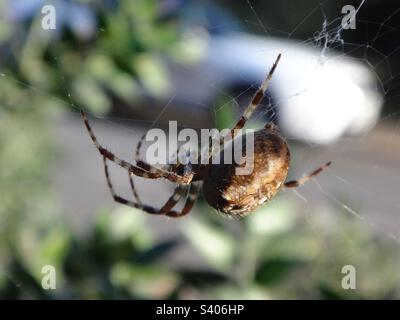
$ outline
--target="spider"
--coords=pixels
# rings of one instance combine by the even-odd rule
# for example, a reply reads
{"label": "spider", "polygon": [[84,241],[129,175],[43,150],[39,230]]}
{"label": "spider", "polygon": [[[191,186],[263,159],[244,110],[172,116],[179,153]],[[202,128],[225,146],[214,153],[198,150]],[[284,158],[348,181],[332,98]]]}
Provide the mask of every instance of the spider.
{"label": "spider", "polygon": [[[274,197],[280,188],[289,188],[298,187],[327,168],[332,162],[326,163],[307,175],[298,180],[285,181],[288,173],[290,161],[290,151],[285,139],[278,134],[276,125],[268,122],[263,129],[254,132],[254,168],[251,174],[245,175],[235,175],[236,164],[213,164],[209,159],[208,164],[191,164],[190,166],[179,163],[162,168],[158,168],[136,158],[136,165],[121,159],[101,145],[98,141],[91,127],[86,113],[81,111],[82,118],[93,143],[103,157],[105,175],[109,189],[115,201],[131,207],[140,209],[150,214],[159,215],[176,218],[186,216],[193,207],[202,185],[204,198],[210,206],[222,213],[232,217],[242,217],[252,212]],[[156,179],[163,178],[177,184],[173,194],[160,209],[140,203],[133,181],[133,175],[149,179]],[[244,126],[264,97],[273,74],[281,57],[280,53],[258,91],[254,95],[241,117],[231,130],[230,139],[234,139],[236,131]],[[112,161],[127,171],[131,187],[135,201],[128,200],[116,194],[111,181],[107,164],[107,160]],[[184,207],[180,211],[173,210],[179,201],[186,196]],[[136,156],[143,140],[143,137],[137,146]]]}

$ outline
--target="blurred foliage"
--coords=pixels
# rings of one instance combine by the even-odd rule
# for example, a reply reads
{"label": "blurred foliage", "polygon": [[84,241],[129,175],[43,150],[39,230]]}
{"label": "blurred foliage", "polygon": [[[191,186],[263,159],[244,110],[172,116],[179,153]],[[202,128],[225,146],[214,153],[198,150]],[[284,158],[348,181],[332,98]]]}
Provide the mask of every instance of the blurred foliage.
{"label": "blurred foliage", "polygon": [[124,0],[113,6],[110,1],[99,1],[71,2],[80,5],[78,9],[85,13],[89,7],[95,18],[90,20],[91,15],[81,19],[87,30],[81,32],[74,30],[74,19],[79,19],[79,15],[70,17],[65,12],[66,18],[61,18],[66,7],[57,11],[57,19],[65,23],[58,23],[56,30],[44,30],[41,25],[42,15],[40,5],[28,21],[1,21],[2,31],[0,35],[0,51],[1,61],[7,61],[6,65],[1,65],[3,74],[17,79],[29,87],[42,93],[51,93],[51,97],[58,97],[62,103],[68,96],[68,104],[73,107],[78,106],[97,114],[103,114],[110,110],[114,98],[129,105],[139,98],[138,91],[140,87],[154,96],[164,97],[169,91],[168,77],[159,54],[164,53],[176,54],[179,47],[177,29],[174,22],[159,16],[157,1],[134,1]]}
{"label": "blurred foliage", "polygon": [[[120,6],[107,9],[97,1],[88,1],[96,11],[97,33],[87,38],[81,38],[68,29],[62,33],[44,33],[36,16],[28,23],[10,25],[1,20],[0,29],[1,44],[0,107],[0,164],[3,169],[0,174],[0,298],[134,298],[138,299],[163,298],[236,298],[240,299],[297,298],[400,298],[397,245],[376,236],[340,208],[326,208],[304,215],[298,205],[283,195],[242,221],[229,221],[213,214],[201,200],[197,207],[202,213],[201,218],[193,215],[183,221],[183,237],[160,241],[149,226],[143,212],[120,206],[115,212],[100,212],[96,222],[85,236],[79,237],[71,231],[55,202],[48,179],[54,172],[58,154],[51,137],[51,120],[60,107],[79,105],[96,113],[106,113],[115,97],[129,103],[135,98],[138,85],[153,93],[164,94],[168,89],[168,80],[157,52],[176,50],[176,28],[157,19],[155,1],[124,1]],[[189,245],[193,254],[202,257],[203,263],[196,268],[166,264],[169,255],[184,245]],[[352,263],[357,269],[357,291],[341,289],[341,267]],[[57,290],[44,290],[41,285],[43,265],[53,265],[57,272]],[[221,127],[233,115],[223,114],[218,122]]]}
{"label": "blurred foliage", "polygon": [[[396,245],[390,241],[383,241],[337,208],[327,209],[323,212],[311,212],[307,219],[296,210],[296,204],[283,196],[244,220],[230,222],[212,213],[203,215],[201,219],[192,217],[184,220],[182,229],[186,240],[177,238],[159,242],[146,221],[146,216],[139,211],[120,206],[114,213],[101,212],[91,231],[84,238],[78,238],[66,227],[52,221],[46,223],[47,228],[38,228],[38,224],[23,224],[8,251],[2,253],[0,281],[0,297],[5,298],[74,298],[97,299],[101,298],[168,299],[263,299],[326,298],[345,299],[398,298],[399,275],[397,271],[400,257],[396,253]],[[184,244],[190,245],[194,254],[198,254],[204,258],[202,263],[196,268],[167,264],[168,256]],[[55,265],[57,272],[57,290],[43,290],[41,286],[43,264]],[[341,286],[343,265],[355,265],[357,272],[357,290],[343,290]],[[209,211],[204,204],[203,213]]]}
{"label": "blurred foliage", "polygon": [[[389,239],[384,240],[340,208],[325,207],[321,210],[308,212],[306,218],[298,208],[298,203],[283,195],[279,197],[250,216],[236,223],[241,224],[238,232],[230,232],[218,218],[211,224],[203,220],[191,220],[186,223],[191,227],[183,229],[190,242],[206,259],[211,266],[226,276],[229,280],[206,290],[206,297],[237,299],[274,299],[278,298],[289,299],[303,298],[326,299],[359,299],[394,298],[399,296],[398,287],[400,278],[396,270],[399,266],[400,256],[395,253],[397,245]],[[344,290],[341,285],[343,274],[342,267],[349,264],[355,266],[357,273],[357,290]]]}

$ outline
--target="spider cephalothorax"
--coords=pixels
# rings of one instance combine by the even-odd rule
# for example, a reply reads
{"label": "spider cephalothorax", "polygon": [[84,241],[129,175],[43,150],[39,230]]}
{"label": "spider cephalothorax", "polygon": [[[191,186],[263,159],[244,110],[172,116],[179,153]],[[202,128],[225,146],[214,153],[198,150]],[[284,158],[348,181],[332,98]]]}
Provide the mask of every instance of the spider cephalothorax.
{"label": "spider cephalothorax", "polygon": [[[106,179],[112,195],[115,201],[144,211],[151,214],[164,215],[170,217],[182,217],[190,212],[195,202],[202,182],[204,196],[209,205],[222,213],[236,217],[241,217],[255,210],[267,201],[274,197],[278,190],[283,187],[289,188],[298,186],[319,173],[331,163],[329,162],[301,179],[285,182],[290,164],[290,153],[287,143],[277,132],[275,125],[269,123],[262,129],[254,133],[254,146],[252,155],[253,169],[249,174],[239,175],[236,170],[241,164],[234,163],[230,164],[213,164],[210,156],[209,163],[186,166],[180,163],[158,168],[138,159],[139,151],[142,141],[137,145],[136,160],[136,166],[121,159],[102,146],[98,141],[91,128],[86,113],[82,111],[81,113],[86,127],[95,146],[103,157]],[[134,187],[133,176],[137,176],[150,179],[164,178],[177,184],[174,193],[160,209],[155,208],[141,203]],[[135,201],[128,200],[117,195],[114,190],[108,171],[107,160],[112,161],[121,167],[127,170]],[[235,139],[238,129],[242,129],[257,107],[264,96],[270,81],[280,59],[280,53],[266,78],[252,99],[239,120],[230,131],[230,138]],[[181,198],[187,196],[183,208],[179,211],[172,210]],[[230,152],[223,148],[219,157],[223,158],[223,152]],[[222,138],[221,144],[229,139]],[[248,140],[244,137],[243,144]]]}

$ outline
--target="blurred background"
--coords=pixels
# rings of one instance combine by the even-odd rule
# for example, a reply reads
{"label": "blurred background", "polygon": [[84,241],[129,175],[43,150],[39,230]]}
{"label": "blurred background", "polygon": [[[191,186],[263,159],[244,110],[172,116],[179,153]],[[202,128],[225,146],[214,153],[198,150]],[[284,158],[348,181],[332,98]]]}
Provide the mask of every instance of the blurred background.
{"label": "blurred background", "polygon": [[[400,298],[399,249],[400,205],[398,187],[400,179],[399,22],[400,10],[396,1],[365,0],[356,15],[354,29],[342,23],[347,11],[342,8],[348,4],[357,9],[362,1],[279,1],[243,0],[239,1],[151,0],[48,0],[1,0],[0,5],[0,251],[0,297],[14,299],[200,299],[363,299]],[[101,143],[126,160],[134,161],[135,146],[149,128],[167,128],[169,120],[177,120],[180,128],[227,128],[238,118],[280,51],[283,55],[267,96],[247,127],[258,128],[268,121],[275,122],[289,142],[293,156],[288,179],[297,179],[330,159],[334,163],[328,170],[298,189],[282,190],[274,200],[243,220],[232,220],[215,213],[201,196],[190,215],[177,220],[150,216],[138,210],[114,204],[106,184],[101,159],[83,126],[78,110],[87,110],[94,130]],[[142,202],[159,208],[171,194],[174,186],[166,181],[148,181],[134,178]],[[119,194],[131,197],[127,173],[112,165],[112,178]],[[356,290],[344,290],[342,267],[351,264],[356,270]],[[43,270],[47,264],[56,269],[56,289],[43,289]],[[49,11],[43,9],[47,4],[55,9],[55,29],[51,28]]]}

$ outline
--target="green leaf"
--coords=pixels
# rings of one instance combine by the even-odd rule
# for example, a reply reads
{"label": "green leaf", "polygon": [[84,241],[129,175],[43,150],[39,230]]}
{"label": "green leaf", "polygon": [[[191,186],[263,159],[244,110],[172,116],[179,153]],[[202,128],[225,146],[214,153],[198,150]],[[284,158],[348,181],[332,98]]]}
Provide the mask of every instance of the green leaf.
{"label": "green leaf", "polygon": [[298,261],[285,260],[281,259],[275,259],[269,260],[264,261],[258,269],[256,276],[256,281],[264,285],[275,285],[286,278],[290,272],[291,272],[297,267],[301,265]]}
{"label": "green leaf", "polygon": [[133,71],[134,69],[138,76],[140,81],[148,92],[153,95],[157,97],[166,97],[170,93],[171,89],[168,78],[167,71],[164,65],[160,59],[154,54],[140,54],[135,57],[132,62]]}
{"label": "green leaf", "polygon": [[207,224],[197,219],[192,218],[187,220],[183,229],[183,232],[192,244],[207,260],[212,266],[218,269],[226,269],[231,264],[233,260],[235,244],[233,238],[226,233]]}
{"label": "green leaf", "polygon": [[176,288],[179,282],[179,277],[175,274],[163,268],[150,265],[145,265],[141,266],[124,263],[117,263],[111,268],[110,277],[111,281],[114,285],[126,288],[133,296],[138,296],[141,298],[164,299],[170,295]]}
{"label": "green leaf", "polygon": [[249,216],[246,220],[246,225],[251,233],[264,236],[270,236],[276,234],[284,233],[288,231],[295,226],[296,222],[296,218],[294,206],[288,199],[283,198],[279,198],[267,203],[253,214]]}
{"label": "green leaf", "polygon": [[147,249],[154,245],[154,241],[150,230],[146,224],[146,218],[140,210],[124,206],[118,206],[117,208],[110,217],[108,228],[109,230],[110,238],[114,241],[121,241],[125,239],[130,238],[135,245],[142,250]]}
{"label": "green leaf", "polygon": [[73,93],[72,97],[78,100],[80,104],[84,107],[88,109],[92,112],[99,115],[108,112],[111,106],[111,103],[109,99],[102,89],[94,79],[87,76],[84,75],[77,77],[73,84]]}

